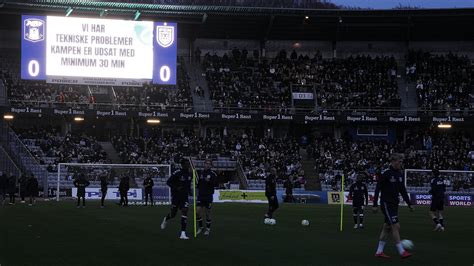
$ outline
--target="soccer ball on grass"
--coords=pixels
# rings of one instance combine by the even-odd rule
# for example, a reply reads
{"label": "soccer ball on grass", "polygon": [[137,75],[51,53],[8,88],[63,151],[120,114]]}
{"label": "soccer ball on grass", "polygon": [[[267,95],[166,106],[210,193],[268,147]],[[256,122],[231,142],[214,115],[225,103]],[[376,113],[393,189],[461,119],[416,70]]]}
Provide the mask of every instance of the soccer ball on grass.
{"label": "soccer ball on grass", "polygon": [[402,241],[401,239],[401,244],[404,249],[411,250],[414,248],[414,244],[411,240],[403,239]]}

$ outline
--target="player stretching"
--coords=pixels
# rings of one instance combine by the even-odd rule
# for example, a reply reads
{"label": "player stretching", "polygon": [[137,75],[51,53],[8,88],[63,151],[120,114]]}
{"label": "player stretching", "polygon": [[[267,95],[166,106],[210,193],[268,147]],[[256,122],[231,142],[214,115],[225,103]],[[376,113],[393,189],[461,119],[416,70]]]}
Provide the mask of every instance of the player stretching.
{"label": "player stretching", "polygon": [[148,203],[148,199],[150,199],[150,203],[152,207],[154,205],[153,198],[153,190],[154,182],[151,177],[152,176],[147,176],[144,181],[143,184],[143,185],[145,192],[145,205],[146,207]]}
{"label": "player stretching", "polygon": [[[362,182],[363,176],[362,174],[358,174],[357,178],[356,183],[352,184],[350,188],[349,196],[352,200],[353,210],[354,225],[354,229],[360,228],[362,229],[364,228],[363,224],[364,214],[364,201],[366,207],[368,204],[368,193],[367,186]],[[359,223],[357,222],[359,217]]]}
{"label": "player stretching", "polygon": [[391,166],[383,172],[377,183],[375,191],[373,209],[374,213],[378,210],[377,206],[379,194],[380,191],[381,197],[380,201],[381,205],[381,210],[385,217],[385,221],[383,225],[379,240],[378,248],[375,255],[376,257],[387,258],[391,258],[383,253],[384,247],[387,239],[391,233],[392,235],[399,253],[402,258],[407,258],[413,256],[403,248],[400,242],[400,236],[399,232],[400,228],[398,216],[399,195],[400,193],[412,212],[413,210],[406,189],[403,176],[401,171],[402,157],[400,154],[392,154],[390,158]]}
{"label": "player stretching", "polygon": [[204,164],[204,170],[199,174],[197,186],[198,190],[197,205],[197,215],[198,229],[197,234],[200,234],[204,230],[203,223],[203,218],[205,213],[206,221],[206,229],[204,235],[208,236],[210,234],[211,224],[211,210],[213,199],[214,189],[217,185],[217,174],[211,170],[212,165],[212,161],[208,159]]}
{"label": "player stretching", "polygon": [[188,160],[183,160],[181,163],[182,169],[176,170],[168,180],[167,184],[171,189],[172,204],[170,212],[163,220],[161,224],[161,229],[165,229],[168,221],[176,216],[178,209],[182,210],[181,211],[181,232],[180,239],[189,239],[186,234],[187,219],[188,205],[189,207],[188,199],[191,189],[191,182],[192,178],[190,166]]}
{"label": "player stretching", "polygon": [[434,178],[431,181],[431,187],[430,194],[432,195],[432,199],[430,209],[432,219],[436,226],[434,231],[444,231],[444,217],[443,219],[444,202],[446,186],[444,179],[439,175],[439,171],[436,169],[432,170]]}
{"label": "player stretching", "polygon": [[265,215],[265,218],[273,219],[273,214],[279,207],[279,205],[276,193],[276,171],[275,167],[270,169],[270,174],[266,177],[265,184],[265,194],[268,200],[269,207],[268,211]]}

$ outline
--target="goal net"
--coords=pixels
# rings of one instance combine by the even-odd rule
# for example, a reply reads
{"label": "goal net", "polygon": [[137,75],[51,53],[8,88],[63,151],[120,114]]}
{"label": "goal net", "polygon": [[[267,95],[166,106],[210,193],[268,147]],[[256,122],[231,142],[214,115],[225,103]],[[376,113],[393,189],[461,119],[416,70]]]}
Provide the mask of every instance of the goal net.
{"label": "goal net", "polygon": [[57,202],[62,198],[75,198],[77,190],[74,186],[73,182],[79,175],[84,174],[86,178],[90,183],[86,190],[86,199],[101,199],[101,178],[104,177],[108,180],[108,188],[106,200],[119,200],[120,196],[118,190],[120,179],[125,176],[129,177],[130,183],[130,189],[128,193],[129,203],[139,205],[144,201],[144,191],[143,182],[146,177],[150,176],[154,180],[153,195],[154,204],[170,204],[171,200],[170,191],[166,183],[171,174],[171,166],[160,164],[97,164],[75,163],[59,163],[57,170],[57,178],[54,185],[57,188],[56,197]]}
{"label": "goal net", "polygon": [[[440,174],[445,180],[447,187],[447,192],[469,192],[470,188],[471,181],[474,176],[474,171],[448,170],[439,170]],[[430,181],[433,177],[432,170],[420,169],[405,169],[405,180],[408,192],[428,192],[430,189]]]}

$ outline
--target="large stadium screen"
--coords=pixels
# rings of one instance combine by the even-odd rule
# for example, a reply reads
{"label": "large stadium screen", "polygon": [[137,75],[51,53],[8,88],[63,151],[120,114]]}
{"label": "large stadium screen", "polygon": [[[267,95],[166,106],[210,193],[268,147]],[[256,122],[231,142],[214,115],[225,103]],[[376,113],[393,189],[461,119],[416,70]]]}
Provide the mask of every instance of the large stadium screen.
{"label": "large stadium screen", "polygon": [[137,21],[67,17],[22,15],[22,39],[21,74],[22,79],[31,80],[44,80],[50,83],[101,85],[140,86],[144,83],[151,82],[155,84],[176,84],[177,32],[177,23]]}

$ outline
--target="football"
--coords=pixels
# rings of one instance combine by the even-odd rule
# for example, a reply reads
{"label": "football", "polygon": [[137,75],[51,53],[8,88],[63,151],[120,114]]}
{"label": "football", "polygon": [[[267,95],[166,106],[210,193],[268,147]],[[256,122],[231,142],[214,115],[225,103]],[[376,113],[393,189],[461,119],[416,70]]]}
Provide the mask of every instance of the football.
{"label": "football", "polygon": [[401,240],[401,243],[404,249],[411,250],[414,248],[414,243],[410,240],[405,239]]}
{"label": "football", "polygon": [[301,225],[304,226],[309,226],[309,221],[305,219],[301,221]]}

